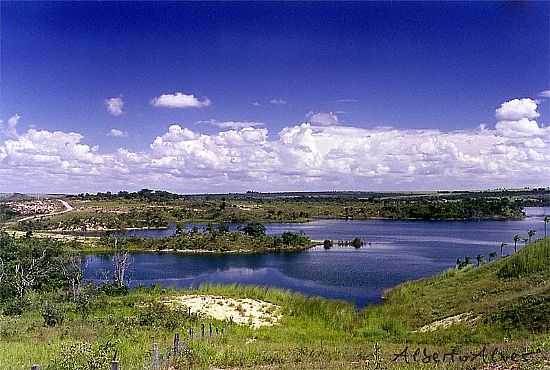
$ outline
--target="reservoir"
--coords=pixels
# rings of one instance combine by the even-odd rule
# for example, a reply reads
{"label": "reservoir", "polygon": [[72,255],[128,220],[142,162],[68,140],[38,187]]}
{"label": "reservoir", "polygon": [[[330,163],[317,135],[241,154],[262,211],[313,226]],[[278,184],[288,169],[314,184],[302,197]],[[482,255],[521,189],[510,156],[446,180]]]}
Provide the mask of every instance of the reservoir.
{"label": "reservoir", "polygon": [[[196,287],[203,283],[238,284],[252,284],[287,289],[305,294],[349,301],[360,307],[381,301],[384,290],[406,281],[434,275],[447,269],[454,268],[457,258],[471,257],[474,264],[477,255],[484,255],[486,260],[491,252],[500,253],[500,242],[508,243],[503,254],[513,253],[513,236],[517,234],[527,238],[527,230],[536,230],[535,240],[544,236],[544,214],[550,215],[550,208],[526,208],[527,217],[518,221],[459,221],[321,220],[298,224],[266,224],[268,234],[279,234],[286,231],[303,232],[313,240],[333,239],[349,240],[357,236],[367,243],[360,249],[336,247],[329,250],[319,247],[296,253],[278,253],[251,255],[184,255],[152,252],[132,253],[132,261],[129,273],[130,286],[149,285],[157,284],[168,287]],[[88,255],[84,270],[85,280],[101,281],[111,272],[111,256],[102,254]],[[128,231],[128,235],[154,237],[167,236],[173,233],[173,228],[161,230],[138,230]],[[524,243],[520,242],[517,249],[523,247]]]}

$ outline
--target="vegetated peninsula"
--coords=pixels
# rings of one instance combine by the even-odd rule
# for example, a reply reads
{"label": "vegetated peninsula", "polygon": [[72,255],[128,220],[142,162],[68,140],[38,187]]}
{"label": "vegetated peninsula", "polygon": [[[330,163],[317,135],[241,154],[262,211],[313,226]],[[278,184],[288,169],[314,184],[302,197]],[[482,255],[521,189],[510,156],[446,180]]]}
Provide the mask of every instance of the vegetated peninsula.
{"label": "vegetated peninsula", "polygon": [[[527,205],[541,205],[550,204],[550,189],[540,189],[511,191],[507,190],[476,192],[383,193],[349,192],[303,193],[260,193],[205,195],[180,195],[167,192],[144,189],[137,192],[83,194],[64,197],[74,207],[72,211],[48,217],[29,218],[12,227],[21,230],[76,231],[99,231],[135,228],[161,228],[173,223],[197,222],[232,223],[263,222],[302,222],[318,219],[350,219],[361,220],[377,218],[396,220],[476,220],[491,219],[495,220],[520,219],[524,216],[522,209]],[[28,214],[21,211],[32,207],[33,200],[20,199],[16,202],[0,201],[0,221],[13,222]],[[27,208],[15,204],[22,202],[30,203]]]}

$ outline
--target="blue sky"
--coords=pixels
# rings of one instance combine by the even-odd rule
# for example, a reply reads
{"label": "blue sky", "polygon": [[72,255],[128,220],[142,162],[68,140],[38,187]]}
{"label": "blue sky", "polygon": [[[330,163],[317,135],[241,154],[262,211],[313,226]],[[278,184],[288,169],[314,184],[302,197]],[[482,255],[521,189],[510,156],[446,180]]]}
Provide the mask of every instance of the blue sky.
{"label": "blue sky", "polygon": [[[353,180],[337,181],[317,174],[318,159],[292,171],[291,176],[278,167],[280,175],[270,189],[254,167],[224,170],[228,163],[203,163],[212,170],[206,174],[181,163],[196,163],[198,157],[210,155],[203,146],[200,153],[168,153],[182,165],[165,168],[172,178],[163,181],[161,170],[151,170],[151,159],[161,155],[151,152],[151,144],[174,124],[214,139],[219,132],[229,130],[208,122],[257,122],[256,130],[266,130],[268,144],[280,139],[280,131],[312,120],[315,113],[330,113],[338,122],[318,124],[326,136],[331,127],[373,130],[388,125],[399,131],[431,129],[445,133],[460,130],[475,130],[482,124],[495,129],[495,108],[512,99],[530,98],[537,101],[537,123],[542,129],[550,111],[548,100],[538,95],[549,88],[549,2],[496,3],[415,2],[351,3],[72,3],[2,2],[1,117],[5,125],[16,113],[18,138],[30,130],[81,134],[78,145],[88,145],[94,154],[111,157],[119,148],[146,156],[142,181],[131,183],[129,187],[165,185],[175,191],[217,190],[227,186],[236,192],[258,187],[264,190],[367,189],[392,187],[475,187],[476,183],[428,181],[422,171],[401,183],[392,177],[379,177],[401,169],[377,170],[350,168]],[[34,169],[45,174],[41,183],[27,185],[30,190],[62,186],[67,192],[88,185],[91,191],[126,186],[124,171],[109,174],[100,168],[84,169],[88,162],[63,164],[63,152],[54,160],[61,169]],[[170,108],[151,104],[153,98],[179,92],[211,103],[202,107]],[[526,184],[502,177],[476,179],[479,187],[503,185],[533,185],[548,179],[535,173],[524,176]],[[21,165],[19,157],[6,149],[2,167],[7,175]],[[106,108],[105,100],[119,97],[123,103],[122,114],[112,115]],[[91,184],[80,173],[92,170],[105,181]],[[236,154],[241,164],[255,154],[252,147],[249,152]],[[52,182],[47,172],[65,177],[61,183]],[[548,134],[542,130],[535,135],[546,145]],[[326,159],[341,151],[335,147],[332,152],[319,154]],[[14,183],[0,180],[0,184],[13,191]],[[284,166],[285,160],[276,157],[272,166]],[[123,133],[119,137],[107,135],[113,128]],[[544,160],[549,147],[538,147]],[[345,140],[339,131],[333,140]],[[232,150],[231,144],[224,143],[222,149]],[[367,136],[370,131],[356,131]]]}

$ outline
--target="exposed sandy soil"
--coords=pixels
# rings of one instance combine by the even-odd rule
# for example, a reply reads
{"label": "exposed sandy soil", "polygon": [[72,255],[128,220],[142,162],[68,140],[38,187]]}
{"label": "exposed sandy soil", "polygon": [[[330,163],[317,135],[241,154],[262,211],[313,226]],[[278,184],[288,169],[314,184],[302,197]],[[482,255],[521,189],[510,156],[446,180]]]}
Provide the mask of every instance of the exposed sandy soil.
{"label": "exposed sandy soil", "polygon": [[440,329],[444,329],[449,327],[452,325],[459,323],[465,323],[472,324],[480,318],[471,312],[464,313],[438,320],[424,326],[417,330],[417,332],[425,333],[426,332],[431,332]]}
{"label": "exposed sandy soil", "polygon": [[162,302],[172,307],[186,308],[185,310],[191,309],[191,313],[204,317],[208,317],[223,321],[232,321],[237,324],[246,325],[256,328],[274,325],[281,319],[280,307],[268,302],[248,298],[242,299],[229,298],[220,296],[208,295],[183,295],[163,298]]}

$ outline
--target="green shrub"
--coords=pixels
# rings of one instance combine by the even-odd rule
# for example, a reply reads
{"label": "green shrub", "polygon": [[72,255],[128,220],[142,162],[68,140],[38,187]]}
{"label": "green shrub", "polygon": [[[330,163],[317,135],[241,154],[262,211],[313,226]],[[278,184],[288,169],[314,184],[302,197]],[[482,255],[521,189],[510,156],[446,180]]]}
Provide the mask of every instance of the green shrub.
{"label": "green shrub", "polygon": [[180,310],[172,309],[166,305],[160,302],[154,302],[141,307],[138,312],[137,321],[139,325],[163,327],[173,330],[184,325],[189,319],[186,313]]}
{"label": "green shrub", "polygon": [[98,291],[104,293],[108,296],[124,296],[128,294],[129,290],[128,286],[122,285],[124,286],[119,286],[113,283],[107,283],[100,286],[99,285]]}
{"label": "green shrub", "polygon": [[6,302],[3,306],[2,313],[7,316],[17,316],[22,314],[25,308],[25,304],[16,299],[11,299]]}
{"label": "green shrub", "polygon": [[60,306],[46,302],[42,308],[41,313],[44,320],[44,324],[47,326],[53,327],[58,325],[62,323],[64,319],[64,311]]}
{"label": "green shrub", "polygon": [[507,329],[525,329],[536,332],[548,332],[550,329],[550,295],[544,296],[530,296],[522,298],[519,302],[507,306],[501,307],[495,312],[491,314],[489,321],[496,322],[501,324]]}
{"label": "green shrub", "polygon": [[111,361],[114,357],[116,352],[114,345],[109,342],[99,345],[93,345],[89,343],[79,342],[68,345],[64,345],[46,368],[48,370],[111,370]]}

